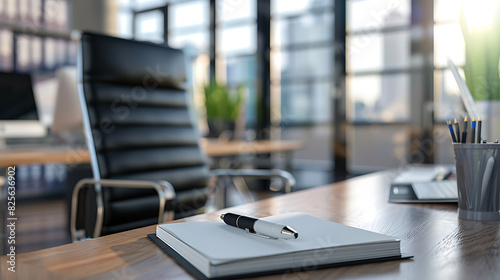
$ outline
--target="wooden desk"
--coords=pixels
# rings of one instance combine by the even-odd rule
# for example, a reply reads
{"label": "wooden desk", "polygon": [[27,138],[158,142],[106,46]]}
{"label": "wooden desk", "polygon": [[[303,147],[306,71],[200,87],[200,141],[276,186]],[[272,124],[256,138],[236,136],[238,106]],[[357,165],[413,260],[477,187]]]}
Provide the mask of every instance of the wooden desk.
{"label": "wooden desk", "polygon": [[215,140],[201,139],[200,146],[208,156],[216,157],[237,155],[254,154],[262,154],[278,152],[288,152],[297,150],[303,148],[303,143],[298,141],[264,141],[264,140],[248,142],[242,141],[219,141]]}
{"label": "wooden desk", "polygon": [[[284,154],[285,162],[285,170],[290,171],[292,170],[291,162],[292,160],[292,152],[303,148],[303,143],[298,141],[269,141],[263,140],[247,142],[238,140],[234,141],[225,141],[213,140],[202,138],[200,141],[200,146],[208,156],[215,158],[226,157],[230,156],[251,155],[278,153],[280,152]],[[221,168],[217,164],[215,168]]]}
{"label": "wooden desk", "polygon": [[[343,182],[280,196],[241,206],[231,208],[230,211],[259,217],[295,211],[299,211],[336,222],[398,237],[401,241],[403,253],[414,255],[414,259],[336,268],[291,274],[263,277],[258,279],[334,279],[339,278],[362,279],[500,279],[500,222],[480,222],[457,219],[456,204],[392,204],[387,202],[390,178],[390,172],[367,175]],[[146,237],[146,234],[155,232],[155,225],[143,228],[81,242],[16,256],[16,273],[7,272],[6,256],[0,258],[3,279],[19,278],[32,279],[59,279],[92,277],[92,279],[192,279],[191,275],[187,273]],[[221,211],[197,216],[178,221],[218,221],[220,214],[229,210]]]}
{"label": "wooden desk", "polygon": [[[13,165],[28,164],[63,163],[72,164],[87,163],[91,161],[87,150],[82,148],[75,148],[62,146],[53,148],[48,147],[17,150],[0,150],[0,167],[4,167]],[[200,146],[208,156],[216,157],[249,154],[261,154],[279,152],[289,152],[303,148],[303,143],[296,141],[255,141],[251,142],[237,141],[216,141],[201,139]]]}
{"label": "wooden desk", "polygon": [[90,161],[88,150],[79,148],[77,149],[73,148],[69,147],[39,148],[35,148],[15,150],[0,150],[0,168],[10,166],[22,165],[56,163],[72,164],[89,163]]}

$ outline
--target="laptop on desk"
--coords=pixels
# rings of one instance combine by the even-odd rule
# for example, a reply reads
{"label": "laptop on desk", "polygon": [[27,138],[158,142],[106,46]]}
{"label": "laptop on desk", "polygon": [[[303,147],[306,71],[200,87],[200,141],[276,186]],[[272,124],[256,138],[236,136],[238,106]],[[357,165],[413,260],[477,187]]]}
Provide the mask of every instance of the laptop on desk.
{"label": "laptop on desk", "polygon": [[33,89],[31,75],[18,73],[4,72],[0,72],[0,149],[9,149],[10,147],[25,143],[39,142],[39,139],[44,139],[47,135],[47,128],[41,123]]}
{"label": "laptop on desk", "polygon": [[457,184],[455,176],[455,168],[452,166],[440,166],[412,166],[398,174],[391,182],[389,197],[389,202],[408,203],[429,203],[458,202],[458,197]]}
{"label": "laptop on desk", "polygon": [[37,107],[33,90],[31,76],[27,74],[4,72],[0,72],[0,139],[15,138],[31,138],[44,137],[47,133],[46,128],[40,123]]}
{"label": "laptop on desk", "polygon": [[[61,67],[57,73],[57,78],[53,80],[57,87],[56,97],[53,115],[53,121],[50,129],[41,123],[38,107],[35,97],[31,75],[15,73],[0,73],[0,118],[0,150],[19,150],[35,148],[52,148],[72,146],[85,146],[85,140],[83,130],[82,117],[77,90],[77,75],[75,67]],[[42,96],[46,94],[50,92],[42,92]]]}

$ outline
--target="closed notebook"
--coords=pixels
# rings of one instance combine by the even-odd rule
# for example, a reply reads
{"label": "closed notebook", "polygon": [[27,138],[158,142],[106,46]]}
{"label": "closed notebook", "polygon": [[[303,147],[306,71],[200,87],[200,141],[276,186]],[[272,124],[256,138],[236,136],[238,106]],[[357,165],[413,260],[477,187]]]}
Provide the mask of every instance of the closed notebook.
{"label": "closed notebook", "polygon": [[[290,240],[278,239],[269,239],[249,234],[243,230],[229,226],[222,222],[191,222],[161,225],[157,226],[156,236],[160,246],[167,245],[169,253],[184,266],[196,276],[200,274],[202,278],[217,278],[259,275],[274,273],[300,271],[312,268],[328,267],[334,264],[349,264],[359,261],[363,262],[380,260],[401,259],[400,241],[394,237],[351,227],[317,218],[306,214],[298,213],[292,213],[263,218],[267,220],[290,226],[299,233],[299,238]],[[149,236],[154,240],[154,236]]]}

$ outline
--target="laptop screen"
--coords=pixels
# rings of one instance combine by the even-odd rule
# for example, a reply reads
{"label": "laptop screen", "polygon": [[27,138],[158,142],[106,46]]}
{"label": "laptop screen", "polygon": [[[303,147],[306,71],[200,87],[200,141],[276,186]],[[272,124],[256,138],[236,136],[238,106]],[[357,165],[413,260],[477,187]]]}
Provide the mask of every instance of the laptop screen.
{"label": "laptop screen", "polygon": [[10,73],[0,72],[0,120],[38,120],[38,115],[32,85],[31,76],[27,74]]}

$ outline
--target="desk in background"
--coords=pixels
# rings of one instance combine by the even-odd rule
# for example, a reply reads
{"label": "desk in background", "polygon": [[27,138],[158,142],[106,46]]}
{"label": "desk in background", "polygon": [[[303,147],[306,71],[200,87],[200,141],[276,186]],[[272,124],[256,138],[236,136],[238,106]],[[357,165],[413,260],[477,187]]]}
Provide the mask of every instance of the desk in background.
{"label": "desk in background", "polygon": [[[350,266],[291,274],[262,277],[258,279],[332,279],[339,278],[360,279],[500,279],[500,222],[483,222],[459,220],[457,216],[457,204],[394,204],[386,202],[390,180],[393,174],[388,172],[380,172],[321,187],[284,195],[233,208],[229,211],[258,217],[298,211],[343,224],[391,235],[400,238],[403,253],[414,255],[414,259]],[[188,273],[145,236],[155,232],[155,225],[139,229],[40,251],[16,255],[16,274],[7,272],[6,256],[0,257],[0,263],[3,280],[5,275],[21,277],[28,279],[43,278],[57,278],[62,279],[91,277],[95,279],[128,278],[141,279],[193,279]],[[228,209],[175,221],[220,221],[219,216]]]}
{"label": "desk in background", "polygon": [[[26,149],[0,150],[0,168],[8,166],[26,164],[34,164],[57,163],[71,164],[90,163],[90,158],[87,149],[67,147],[62,146],[60,147],[45,147]],[[254,141],[250,142],[240,141],[216,141],[205,139],[201,139],[200,146],[208,156],[214,157],[218,157],[249,154],[262,154],[280,152],[285,152],[288,168],[291,160],[291,152],[303,148],[303,143],[296,141]]]}
{"label": "desk in background", "polygon": [[47,147],[6,150],[0,150],[0,169],[9,166],[56,163],[71,164],[89,163],[90,159],[88,151],[85,149],[77,149],[70,147],[59,147]]}
{"label": "desk in background", "polygon": [[[45,168],[56,168],[58,174],[64,172],[63,180],[59,175],[57,184],[51,182],[42,182],[42,175],[32,178],[31,177],[18,181],[18,198],[22,199],[27,198],[38,198],[50,196],[57,196],[66,192],[64,185],[70,186],[74,186],[78,180],[84,178],[92,176],[91,168],[87,166],[90,161],[89,151],[81,147],[77,148],[69,146],[43,146],[36,148],[17,149],[7,150],[0,150],[0,170],[9,166],[29,165],[22,167],[24,170],[39,169],[43,172],[32,172],[38,174],[43,174]],[[286,163],[286,169],[290,172],[291,166],[292,152],[302,148],[303,144],[297,141],[253,141],[249,142],[241,141],[217,141],[205,139],[200,139],[200,146],[205,152],[209,156],[215,159],[254,154],[284,153]],[[47,165],[53,163],[58,163],[67,165],[48,166]],[[2,186],[4,181],[0,173],[0,186]]]}
{"label": "desk in background", "polygon": [[302,142],[298,141],[276,141],[262,140],[246,142],[247,141],[219,141],[204,138],[200,140],[200,146],[205,152],[209,156],[213,158],[220,158],[233,156],[252,155],[258,155],[274,153],[283,153],[285,160],[285,170],[290,171],[292,170],[291,164],[292,158],[292,153],[297,150],[302,149],[304,146]]}

